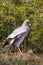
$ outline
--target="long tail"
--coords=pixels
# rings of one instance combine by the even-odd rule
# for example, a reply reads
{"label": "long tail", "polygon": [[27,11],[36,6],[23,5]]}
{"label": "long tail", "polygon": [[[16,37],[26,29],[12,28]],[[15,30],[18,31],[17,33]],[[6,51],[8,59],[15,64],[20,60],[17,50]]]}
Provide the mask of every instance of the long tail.
{"label": "long tail", "polygon": [[5,42],[2,48],[3,48],[7,45],[9,44],[9,40],[5,41]]}
{"label": "long tail", "polygon": [[14,41],[15,40],[10,38],[6,40],[2,48],[3,48],[7,45],[10,44],[11,39],[12,41],[12,45]]}

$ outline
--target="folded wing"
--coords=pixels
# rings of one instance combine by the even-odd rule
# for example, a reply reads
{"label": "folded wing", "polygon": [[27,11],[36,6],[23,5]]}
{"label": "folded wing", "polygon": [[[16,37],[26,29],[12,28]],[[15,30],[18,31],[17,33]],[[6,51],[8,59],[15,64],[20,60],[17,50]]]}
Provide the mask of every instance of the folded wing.
{"label": "folded wing", "polygon": [[20,27],[15,30],[9,35],[8,35],[7,39],[10,38],[15,38],[17,36],[21,36],[19,35],[26,32],[26,29],[21,27]]}

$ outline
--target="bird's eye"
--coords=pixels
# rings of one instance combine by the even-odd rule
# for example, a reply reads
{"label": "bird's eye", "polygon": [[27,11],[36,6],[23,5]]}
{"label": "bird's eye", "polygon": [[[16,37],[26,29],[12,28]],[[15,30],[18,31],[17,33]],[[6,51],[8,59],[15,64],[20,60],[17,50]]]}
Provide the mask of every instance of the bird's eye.
{"label": "bird's eye", "polygon": [[28,25],[30,22],[27,22]]}

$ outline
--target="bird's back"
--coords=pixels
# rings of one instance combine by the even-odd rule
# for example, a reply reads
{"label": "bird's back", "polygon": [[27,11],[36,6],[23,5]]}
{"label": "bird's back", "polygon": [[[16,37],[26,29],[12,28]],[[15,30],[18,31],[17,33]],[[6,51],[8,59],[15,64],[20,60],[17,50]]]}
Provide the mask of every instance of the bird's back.
{"label": "bird's back", "polygon": [[26,26],[25,28],[21,26],[22,27],[20,27],[16,29],[9,35],[8,35],[7,39],[10,38],[14,38],[14,37],[27,31]]}

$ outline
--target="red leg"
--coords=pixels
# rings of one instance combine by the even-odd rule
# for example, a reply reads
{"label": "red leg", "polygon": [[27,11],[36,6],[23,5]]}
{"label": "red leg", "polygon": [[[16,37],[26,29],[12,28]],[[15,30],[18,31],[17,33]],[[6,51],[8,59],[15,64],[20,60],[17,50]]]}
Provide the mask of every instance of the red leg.
{"label": "red leg", "polygon": [[18,53],[21,55],[22,55],[22,53],[20,49],[21,48],[17,48]]}

